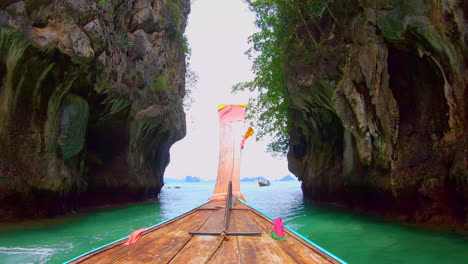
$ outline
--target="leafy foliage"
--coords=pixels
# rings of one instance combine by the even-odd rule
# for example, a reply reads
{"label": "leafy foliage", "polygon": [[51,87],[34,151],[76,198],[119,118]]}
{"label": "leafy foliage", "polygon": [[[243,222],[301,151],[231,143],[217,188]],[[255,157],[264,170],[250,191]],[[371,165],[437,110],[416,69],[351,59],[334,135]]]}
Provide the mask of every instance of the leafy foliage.
{"label": "leafy foliage", "polygon": [[109,5],[110,4],[110,0],[98,0],[98,5],[102,7],[105,6]]}
{"label": "leafy foliage", "polygon": [[157,91],[158,90],[168,90],[173,88],[173,87],[170,80],[169,79],[165,74],[158,76],[154,82],[153,86],[153,90]]}
{"label": "leafy foliage", "polygon": [[181,24],[182,18],[182,10],[179,2],[177,1],[169,1],[168,4],[170,8],[171,15],[176,28],[179,30]]}
{"label": "leafy foliage", "polygon": [[6,77],[4,81],[7,89],[15,89],[15,85],[16,86],[20,87],[19,83],[21,78],[24,78],[22,71],[17,70],[17,67],[21,66],[20,61],[29,45],[28,41],[26,41],[22,35],[18,34],[13,34],[9,28],[1,26],[0,29],[0,57],[2,64],[0,70],[5,70],[1,68],[6,67]]}
{"label": "leafy foliage", "polygon": [[[317,43],[310,29],[310,23],[317,23],[321,18],[330,0],[245,0],[248,4],[251,11],[256,14],[256,26],[261,30],[249,37],[249,41],[253,46],[245,53],[254,58],[252,70],[256,76],[253,81],[237,84],[232,88],[233,92],[247,90],[258,92],[258,97],[250,100],[249,105],[249,112],[248,117],[254,125],[260,128],[257,134],[257,140],[266,136],[273,136],[273,140],[269,145],[268,150],[277,153],[286,153],[288,146],[289,130],[288,111],[289,98],[286,87],[285,78],[285,62],[290,49],[294,49],[297,55],[299,50],[310,54]],[[297,36],[304,34],[309,38],[306,42]]]}
{"label": "leafy foliage", "polygon": [[191,105],[192,104],[194,100],[192,94],[193,88],[194,90],[198,81],[198,77],[197,73],[192,70],[190,62],[192,52],[187,38],[184,34],[182,37],[183,43],[183,49],[185,57],[185,64],[186,68],[185,77],[185,87],[186,91],[184,99],[184,107],[186,110],[190,109]]}
{"label": "leafy foliage", "polygon": [[279,18],[283,15],[277,1],[257,0],[259,1],[246,1],[250,5],[250,9],[256,13],[256,24],[261,31],[252,35],[248,41],[253,45],[246,53],[251,57],[258,54],[254,60],[252,69],[256,76],[253,81],[238,84],[233,87],[234,92],[247,89],[258,92],[258,97],[250,99],[248,118],[258,127],[257,140],[269,135],[274,138],[273,142],[269,145],[269,149],[275,152],[285,152],[287,147],[287,134],[289,129],[287,123],[287,118],[288,96],[286,90],[283,72],[283,66],[284,48],[286,39],[286,35],[284,31],[286,27],[284,19]]}
{"label": "leafy foliage", "polygon": [[115,38],[115,42],[114,43],[116,47],[122,48],[126,48],[133,47],[134,45],[134,43],[130,40],[125,32],[119,32]]}
{"label": "leafy foliage", "polygon": [[120,98],[115,95],[109,95],[104,101],[103,103],[106,107],[104,111],[100,114],[99,119],[101,121],[108,120],[113,118],[118,117],[119,114],[127,112],[131,105],[131,101],[129,99],[125,98]]}

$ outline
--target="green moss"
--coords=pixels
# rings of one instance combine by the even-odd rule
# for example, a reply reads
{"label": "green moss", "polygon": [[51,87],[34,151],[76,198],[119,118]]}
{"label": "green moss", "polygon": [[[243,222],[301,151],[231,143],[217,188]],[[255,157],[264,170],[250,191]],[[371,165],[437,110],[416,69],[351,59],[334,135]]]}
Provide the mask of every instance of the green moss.
{"label": "green moss", "polygon": [[172,68],[168,68],[164,70],[164,71],[161,75],[157,77],[153,84],[152,90],[154,91],[169,90],[173,88],[173,86],[170,80],[170,74],[174,72],[175,70]]}
{"label": "green moss", "polygon": [[181,23],[182,17],[182,12],[180,4],[178,1],[172,0],[174,1],[169,1],[169,4],[168,2],[170,9],[172,18],[177,32],[181,31],[180,30]]}
{"label": "green moss", "polygon": [[171,89],[173,88],[170,81],[163,75],[159,76],[158,76],[155,81],[153,87],[154,90],[166,90]]}
{"label": "green moss", "polygon": [[315,109],[326,109],[330,111],[330,112],[334,112],[334,109],[332,105],[331,100],[333,93],[336,87],[336,82],[332,80],[324,79],[319,79],[315,84],[310,90],[311,102],[312,103],[311,107]]}
{"label": "green moss", "polygon": [[184,35],[182,36],[183,44],[183,51],[186,57],[190,57],[191,53],[191,51],[187,37]]}
{"label": "green moss", "polygon": [[72,81],[66,85],[61,84],[56,86],[48,102],[47,115],[47,119],[45,127],[45,140],[50,154],[54,154],[58,145],[59,125],[60,116],[59,118],[59,112],[61,105],[62,100],[70,90],[72,86],[74,81]]}
{"label": "green moss", "polygon": [[104,7],[109,5],[110,4],[110,0],[99,0],[97,1],[99,6]]}
{"label": "green moss", "polygon": [[388,3],[387,10],[382,11],[379,15],[377,23],[383,34],[386,39],[390,40],[395,41],[404,39],[404,34],[409,24],[410,25],[415,28],[423,26],[425,24],[417,17],[423,16],[427,11],[427,7],[422,0],[407,1],[405,0],[393,0]]}
{"label": "green moss", "polygon": [[48,0],[30,0],[28,1],[24,1],[25,3],[25,9],[29,12],[27,13],[31,12],[36,9],[49,3],[51,2]]}
{"label": "green moss", "polygon": [[4,84],[0,86],[1,92],[0,102],[3,111],[0,112],[0,131],[13,124],[12,118],[18,109],[24,96],[31,94],[24,89],[25,82],[29,79],[24,76],[28,73],[23,69],[25,62],[26,64],[30,61],[25,61],[24,55],[30,44],[20,33],[9,27],[0,26],[0,74],[2,76]]}
{"label": "green moss", "polygon": [[123,113],[126,114],[129,109],[131,105],[131,101],[126,98],[115,98],[114,96],[110,96],[106,98],[106,100],[102,103],[106,105],[106,110],[100,115],[99,120],[100,121],[108,120],[118,116]]}
{"label": "green moss", "polygon": [[61,107],[61,115],[59,125],[59,144],[62,150],[62,157],[66,160],[78,154],[82,149],[84,144],[89,113],[89,107],[87,101],[76,95],[70,94],[65,97]]}
{"label": "green moss", "polygon": [[384,37],[390,40],[402,40],[404,39],[403,34],[406,29],[406,22],[399,12],[397,11],[391,11],[393,12],[389,12],[384,16],[379,18],[378,24],[381,29],[383,33]]}
{"label": "green moss", "polygon": [[146,117],[132,123],[131,132],[132,135],[131,140],[131,153],[142,153],[146,160],[154,160],[160,150],[162,144],[166,144],[170,133],[170,128],[168,123],[164,121],[163,117]]}
{"label": "green moss", "polygon": [[121,48],[128,48],[133,46],[134,45],[133,41],[132,41],[128,38],[127,33],[123,32],[119,32],[121,33],[118,33],[115,39],[114,44],[116,47]]}
{"label": "green moss", "polygon": [[32,105],[34,109],[34,112],[39,112],[42,104],[41,100],[42,98],[42,85],[45,79],[53,68],[54,68],[55,64],[56,63],[52,63],[46,67],[42,72],[36,82],[32,98]]}
{"label": "green moss", "polygon": [[5,52],[2,57],[4,57],[4,62],[6,66],[7,71],[6,82],[6,89],[14,89],[16,83],[18,82],[22,75],[22,71],[17,70],[17,66],[22,66],[18,63],[23,56],[23,55],[29,45],[29,42],[25,40],[22,35],[11,31],[7,28],[1,27],[0,30],[0,49]]}

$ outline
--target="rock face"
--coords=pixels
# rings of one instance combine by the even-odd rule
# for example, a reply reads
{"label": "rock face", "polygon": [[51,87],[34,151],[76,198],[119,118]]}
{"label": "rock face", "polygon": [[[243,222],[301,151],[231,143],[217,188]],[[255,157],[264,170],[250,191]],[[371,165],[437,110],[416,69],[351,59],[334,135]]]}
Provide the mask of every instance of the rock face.
{"label": "rock face", "polygon": [[186,130],[182,101],[185,94],[185,43],[182,37],[190,7],[188,0],[70,0],[22,1],[9,0],[0,2],[0,100],[0,218],[46,216],[62,213],[81,206],[142,200],[156,197],[163,184],[163,173],[169,161],[169,149],[173,143],[185,136]]}
{"label": "rock face", "polygon": [[[292,120],[291,143],[288,155],[290,170],[302,180],[302,186],[305,196],[317,201],[395,213],[406,217],[410,221],[446,224],[461,224],[467,221],[468,211],[466,204],[468,196],[466,95],[468,80],[467,16],[468,8],[466,1],[402,0],[343,0],[330,3],[323,10],[323,16],[319,24],[309,23],[311,35],[299,30],[298,36],[311,45],[306,54],[295,47],[288,47],[286,64],[288,92],[291,98],[290,114]],[[315,38],[317,45],[311,44],[310,37]]]}

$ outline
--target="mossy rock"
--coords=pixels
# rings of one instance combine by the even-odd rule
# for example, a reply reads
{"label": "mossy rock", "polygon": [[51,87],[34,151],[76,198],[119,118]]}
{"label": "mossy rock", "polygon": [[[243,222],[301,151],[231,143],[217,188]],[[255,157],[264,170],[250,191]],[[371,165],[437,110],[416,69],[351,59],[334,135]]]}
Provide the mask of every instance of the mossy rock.
{"label": "mossy rock", "polygon": [[59,136],[58,143],[62,150],[63,158],[66,160],[78,154],[82,149],[84,144],[89,113],[89,107],[87,101],[77,95],[69,94],[64,100],[61,107],[61,116],[59,124]]}
{"label": "mossy rock", "polygon": [[421,26],[421,23],[412,23],[415,21],[419,21],[416,17],[424,16],[428,9],[424,2],[421,0],[408,1],[404,0],[394,0],[389,2],[386,10],[382,11],[378,17],[377,23],[383,34],[385,38],[389,40],[394,41],[404,40],[404,34],[408,26],[413,24]]}

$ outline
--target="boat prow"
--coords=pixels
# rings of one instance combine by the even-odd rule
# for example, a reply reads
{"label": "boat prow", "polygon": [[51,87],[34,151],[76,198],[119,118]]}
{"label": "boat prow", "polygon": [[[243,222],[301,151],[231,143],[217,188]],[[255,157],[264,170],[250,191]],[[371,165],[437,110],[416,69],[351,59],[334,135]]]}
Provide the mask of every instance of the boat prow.
{"label": "boat prow", "polygon": [[76,258],[67,263],[215,263],[345,263],[290,229],[285,230],[286,241],[274,240],[270,234],[273,229],[273,220],[259,211],[240,200],[236,200],[232,209],[227,233],[223,234],[226,202],[212,200],[180,216],[147,229],[143,233],[137,243],[125,246],[126,238],[117,241]]}

